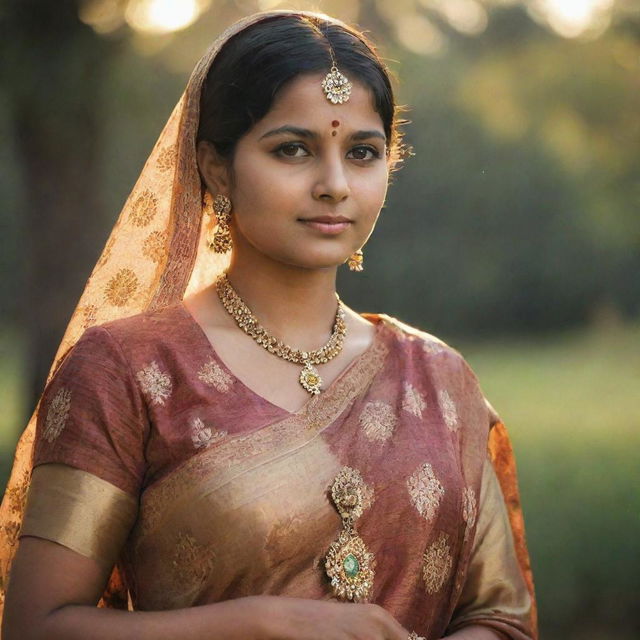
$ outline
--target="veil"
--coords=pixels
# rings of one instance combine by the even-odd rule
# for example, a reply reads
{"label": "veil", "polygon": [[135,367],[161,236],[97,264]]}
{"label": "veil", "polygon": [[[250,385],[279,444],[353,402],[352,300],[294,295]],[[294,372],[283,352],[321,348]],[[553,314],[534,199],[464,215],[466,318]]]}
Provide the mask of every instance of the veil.
{"label": "veil", "polygon": [[[171,305],[211,284],[228,265],[229,257],[209,250],[206,239],[207,231],[203,223],[203,188],[196,161],[196,136],[198,127],[201,89],[208,71],[219,50],[231,37],[257,22],[281,15],[296,15],[320,19],[350,29],[348,25],[337,19],[318,12],[291,10],[276,10],[253,14],[233,24],[220,35],[197,63],[185,89],[154,146],[116,222],[67,326],[49,372],[49,381],[69,351],[88,327]],[[31,475],[34,438],[40,400],[17,445],[12,471],[0,510],[0,616],[12,560],[17,544]],[[129,599],[119,572],[115,567],[99,605],[127,609]],[[507,493],[513,498],[509,504],[515,538],[522,531],[515,477],[503,473],[500,477],[505,483],[503,490],[516,487]],[[512,458],[507,440],[495,446],[494,461],[502,459],[506,469],[512,465]],[[524,574],[530,576],[523,536],[519,549]]]}

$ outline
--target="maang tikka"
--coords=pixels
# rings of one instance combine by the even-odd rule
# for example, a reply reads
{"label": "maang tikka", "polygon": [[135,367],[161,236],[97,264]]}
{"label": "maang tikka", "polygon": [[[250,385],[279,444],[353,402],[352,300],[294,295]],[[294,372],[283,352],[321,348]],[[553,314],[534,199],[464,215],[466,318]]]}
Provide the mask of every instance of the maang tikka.
{"label": "maang tikka", "polygon": [[212,236],[210,233],[207,238],[208,247],[218,253],[227,253],[232,247],[232,239],[230,233],[229,225],[231,208],[231,200],[226,196],[219,194],[211,202],[211,194],[206,190],[204,197],[205,212],[209,215],[214,214],[216,219],[216,229]]}
{"label": "maang tikka", "polygon": [[332,48],[330,46],[330,53],[332,61],[332,67],[325,77],[322,82],[322,87],[328,100],[334,104],[343,103],[349,100],[352,88],[352,85],[348,78],[338,70]]}
{"label": "maang tikka", "polygon": [[334,104],[343,103],[348,101],[352,90],[352,84],[345,75],[339,71],[332,47],[327,36],[309,19],[310,25],[319,35],[325,39],[328,45],[332,63],[331,68],[322,81],[322,87],[327,99]]}

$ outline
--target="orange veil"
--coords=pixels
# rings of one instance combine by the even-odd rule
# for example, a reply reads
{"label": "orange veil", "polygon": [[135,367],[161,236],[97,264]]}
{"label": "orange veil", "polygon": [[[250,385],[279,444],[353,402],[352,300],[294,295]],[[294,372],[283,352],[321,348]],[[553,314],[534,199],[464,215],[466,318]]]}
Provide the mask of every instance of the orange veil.
{"label": "orange veil", "polygon": [[[199,119],[200,94],[204,79],[216,55],[226,41],[247,27],[264,19],[281,15],[301,15],[349,27],[337,19],[315,12],[283,10],[253,14],[233,24],[220,35],[197,64],[181,97],[169,118],[115,224],[103,251],[88,280],[67,327],[49,372],[49,379],[87,327],[170,305],[212,283],[228,264],[228,257],[209,251],[206,242],[206,228],[201,223],[203,216],[203,189],[196,161],[196,137]],[[39,402],[17,446],[12,472],[0,510],[0,613],[21,524],[32,468],[32,455]],[[521,565],[533,596],[533,591],[511,448],[504,428],[499,424],[492,430],[491,451],[508,505]],[[118,572],[115,568],[100,605],[127,608],[127,595]]]}

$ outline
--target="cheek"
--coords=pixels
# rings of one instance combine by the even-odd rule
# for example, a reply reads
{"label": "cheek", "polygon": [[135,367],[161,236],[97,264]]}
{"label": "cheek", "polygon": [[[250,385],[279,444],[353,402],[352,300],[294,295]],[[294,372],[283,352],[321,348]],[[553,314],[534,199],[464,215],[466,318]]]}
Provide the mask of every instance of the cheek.
{"label": "cheek", "polygon": [[383,167],[383,169],[365,176],[355,184],[354,194],[361,204],[361,208],[366,210],[371,215],[377,215],[384,203],[386,197],[388,184],[388,172]]}
{"label": "cheek", "polygon": [[278,168],[275,163],[267,162],[262,155],[259,159],[251,157],[245,159],[241,165],[236,168],[236,177],[235,200],[244,213],[249,216],[274,209],[281,210],[290,201],[295,182],[283,174],[282,168]]}

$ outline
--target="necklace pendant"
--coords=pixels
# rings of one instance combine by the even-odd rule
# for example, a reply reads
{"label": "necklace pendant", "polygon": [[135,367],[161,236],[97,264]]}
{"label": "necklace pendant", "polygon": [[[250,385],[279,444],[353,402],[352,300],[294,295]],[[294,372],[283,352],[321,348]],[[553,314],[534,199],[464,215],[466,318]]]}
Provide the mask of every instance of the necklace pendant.
{"label": "necklace pendant", "polygon": [[318,395],[321,391],[322,380],[317,370],[307,361],[300,374],[299,381],[305,390],[314,395]]}

